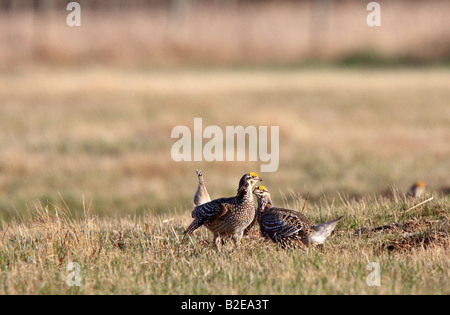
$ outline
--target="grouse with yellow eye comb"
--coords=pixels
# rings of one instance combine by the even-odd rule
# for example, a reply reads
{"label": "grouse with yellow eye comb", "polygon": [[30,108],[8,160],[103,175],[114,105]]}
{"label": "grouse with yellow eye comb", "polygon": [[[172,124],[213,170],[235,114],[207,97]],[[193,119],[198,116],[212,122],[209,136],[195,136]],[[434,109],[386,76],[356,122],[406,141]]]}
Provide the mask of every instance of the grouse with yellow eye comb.
{"label": "grouse with yellow eye comb", "polygon": [[206,203],[196,206],[192,213],[193,221],[185,231],[185,235],[189,235],[203,225],[214,234],[214,243],[217,248],[221,245],[221,238],[227,236],[231,236],[235,244],[239,245],[245,230],[254,222],[256,209],[253,199],[252,192],[252,188],[255,183],[262,180],[257,174],[252,172],[243,175],[240,181],[236,196],[232,197],[216,199]]}
{"label": "grouse with yellow eye comb", "polygon": [[414,197],[414,198],[419,197],[423,195],[425,191],[425,183],[421,181],[418,181],[411,186],[407,194],[407,196]]}
{"label": "grouse with yellow eye comb", "polygon": [[313,245],[322,244],[328,236],[332,233],[338,222],[342,217],[332,221],[317,225],[307,217],[297,211],[273,207],[269,192],[267,188],[263,186],[259,186],[255,188],[254,193],[257,197],[258,201],[258,208],[256,212],[256,216],[259,224],[262,236],[271,240],[276,243],[280,244],[282,248],[297,248],[306,245]]}

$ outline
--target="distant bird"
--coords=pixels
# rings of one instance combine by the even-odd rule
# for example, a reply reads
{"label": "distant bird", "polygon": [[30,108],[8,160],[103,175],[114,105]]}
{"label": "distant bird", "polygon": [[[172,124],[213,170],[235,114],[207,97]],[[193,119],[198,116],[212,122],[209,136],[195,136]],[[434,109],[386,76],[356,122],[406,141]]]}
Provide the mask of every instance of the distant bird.
{"label": "distant bird", "polygon": [[235,244],[239,245],[245,230],[251,225],[255,218],[256,207],[253,201],[252,188],[255,183],[262,180],[257,174],[252,172],[243,175],[239,182],[239,185],[236,196],[232,197],[216,199],[195,207],[192,213],[193,221],[183,234],[190,235],[198,228],[203,225],[213,233],[214,237],[214,244],[218,249],[221,244],[221,237],[231,236]]}
{"label": "distant bird", "polygon": [[276,243],[280,244],[282,248],[295,248],[304,247],[304,245],[315,245],[322,244],[325,240],[333,231],[342,216],[335,220],[318,225],[302,214],[296,211],[292,210],[273,207],[269,191],[265,186],[259,186],[255,188],[254,193],[257,197],[258,201],[258,206],[256,215],[260,228],[262,236]]}
{"label": "distant bird", "polygon": [[418,181],[412,185],[407,194],[408,196],[416,198],[421,196],[424,194],[426,185],[425,184],[424,182],[420,181]]}
{"label": "distant bird", "polygon": [[211,199],[206,188],[203,178],[203,174],[202,174],[201,170],[197,169],[196,171],[198,178],[198,187],[194,196],[193,201],[193,206],[194,208],[198,206],[208,202],[212,200]]}

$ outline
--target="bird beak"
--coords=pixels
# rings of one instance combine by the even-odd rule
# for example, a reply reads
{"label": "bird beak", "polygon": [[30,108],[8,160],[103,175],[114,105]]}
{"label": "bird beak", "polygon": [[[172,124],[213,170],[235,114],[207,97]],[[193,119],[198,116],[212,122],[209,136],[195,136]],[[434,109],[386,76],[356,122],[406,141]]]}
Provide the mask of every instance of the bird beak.
{"label": "bird beak", "polygon": [[261,177],[258,177],[256,178],[260,181],[264,181],[263,180]]}

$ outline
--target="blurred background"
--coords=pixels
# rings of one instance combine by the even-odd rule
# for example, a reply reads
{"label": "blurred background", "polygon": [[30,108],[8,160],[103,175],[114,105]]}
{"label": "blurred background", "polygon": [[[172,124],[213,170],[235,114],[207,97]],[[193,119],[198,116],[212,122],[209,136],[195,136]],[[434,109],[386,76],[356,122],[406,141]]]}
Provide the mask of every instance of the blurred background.
{"label": "blurred background", "polygon": [[1,61],[10,65],[36,62],[63,65],[75,65],[95,63],[133,66],[202,65],[290,65],[309,62],[337,61],[342,64],[372,64],[389,63],[418,64],[448,62],[450,53],[449,2],[436,0],[426,1],[403,0],[379,1],[382,12],[382,27],[368,27],[366,23],[368,1],[319,0],[313,1],[213,0],[90,0],[78,1],[82,11],[82,28],[67,27],[66,22],[68,1],[44,0],[1,0]]}
{"label": "blurred background", "polygon": [[340,202],[342,195],[350,198],[387,193],[392,186],[404,192],[417,180],[426,181],[428,191],[445,192],[450,185],[450,1],[417,1],[411,0],[381,1],[381,27],[369,27],[366,22],[368,1],[317,0],[313,1],[201,0],[94,0],[78,1],[81,7],[81,27],[69,27],[66,22],[68,1],[44,0],[0,0],[0,218],[23,215],[38,202],[67,206],[75,214],[83,211],[83,199],[99,215],[141,214],[147,212],[190,211],[197,183],[195,168],[202,168],[211,198],[234,195],[240,176],[247,171],[259,172],[260,162],[174,162],[171,157],[171,129],[179,124],[193,128],[194,117],[202,117],[204,126],[217,125],[223,128],[228,125],[280,126],[280,164],[277,172],[260,174],[276,202],[289,203],[289,198],[297,194],[316,200],[324,197],[333,202]]}

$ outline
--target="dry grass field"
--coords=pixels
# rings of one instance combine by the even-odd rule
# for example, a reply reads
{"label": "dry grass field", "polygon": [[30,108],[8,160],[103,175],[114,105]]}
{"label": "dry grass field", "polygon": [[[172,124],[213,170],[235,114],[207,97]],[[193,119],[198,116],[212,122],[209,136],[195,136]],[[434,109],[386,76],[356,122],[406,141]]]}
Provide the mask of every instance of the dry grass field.
{"label": "dry grass field", "polygon": [[[446,68],[381,70],[329,68],[323,69],[214,69],[156,70],[89,67],[75,69],[38,68],[6,71],[0,74],[0,214],[0,294],[78,294],[154,293],[165,294],[295,294],[305,293],[398,294],[450,294],[448,233],[449,197],[440,191],[449,185],[450,72]],[[310,193],[304,212],[318,222],[344,216],[325,248],[306,251],[283,251],[259,238],[257,229],[237,250],[230,244],[219,254],[212,249],[210,236],[203,227],[183,243],[180,235],[190,221],[191,200],[196,188],[195,168],[202,168],[211,197],[234,195],[239,176],[248,171],[259,171],[260,162],[174,162],[171,158],[171,129],[177,125],[192,126],[194,117],[202,117],[205,125],[280,125],[280,165],[277,172],[260,174],[271,191],[275,204],[301,209]],[[411,183],[420,179],[427,183],[427,195],[417,201],[404,196]],[[366,284],[368,262],[378,262],[381,268],[381,287],[371,287]],[[81,286],[68,286],[65,281],[70,261],[79,263],[81,270]],[[416,208],[410,209],[431,195],[434,199]],[[355,237],[355,229],[370,228]],[[369,227],[384,226],[385,230],[373,230]]]}
{"label": "dry grass field", "polygon": [[5,218],[32,206],[35,199],[61,206],[61,195],[75,214],[80,213],[82,194],[99,214],[162,212],[188,209],[196,186],[195,168],[202,168],[212,197],[234,194],[239,177],[247,171],[259,172],[261,162],[174,162],[171,157],[171,146],[177,140],[171,138],[171,129],[179,124],[193,129],[194,117],[203,117],[203,126],[218,125],[224,129],[228,125],[280,126],[280,161],[278,171],[264,176],[265,183],[275,194],[275,201],[282,202],[281,196],[293,190],[316,200],[323,196],[337,198],[337,192],[354,197],[384,193],[392,184],[404,192],[417,180],[426,181],[429,190],[437,192],[449,186],[450,124],[450,73],[445,69],[352,70],[338,69],[256,70],[175,70],[159,71],[84,68],[76,70],[53,69],[17,70],[0,74],[0,143],[3,151],[0,157],[0,194],[1,216]]}
{"label": "dry grass field", "polygon": [[[341,213],[345,216],[324,248],[301,250],[283,250],[261,239],[257,230],[244,239],[239,249],[228,243],[218,252],[212,248],[211,236],[203,229],[196,232],[192,239],[182,240],[182,231],[191,221],[186,211],[160,215],[150,214],[138,217],[99,218],[86,207],[84,216],[78,220],[71,220],[67,209],[52,208],[37,204],[33,210],[33,219],[23,222],[16,220],[2,226],[0,245],[0,294],[449,294],[449,236],[448,198],[439,197],[418,208],[410,210],[417,202],[396,193],[394,199],[366,198],[357,203],[346,200],[340,205],[322,203],[306,206],[305,213],[318,221],[330,219]],[[368,263],[379,263],[380,286],[369,286],[367,280],[372,270]],[[71,261],[79,265],[80,285],[69,286],[67,280],[74,279],[67,267]],[[356,227],[364,227],[368,230],[355,234]],[[385,225],[383,230],[369,230],[377,225]]]}
{"label": "dry grass field", "polygon": [[[381,27],[367,27],[366,1],[188,1],[82,1],[81,28],[66,25],[67,12],[62,1],[0,1],[0,294],[439,294],[450,295],[449,275],[450,145],[450,36],[449,1],[381,1]],[[344,216],[324,247],[298,251],[283,250],[261,239],[257,228],[237,248],[227,243],[219,253],[212,248],[212,238],[205,228],[198,229],[191,238],[183,240],[181,235],[190,222],[198,168],[202,169],[211,198],[235,195],[240,176],[248,172],[258,172],[271,192],[274,204],[300,210],[318,223]],[[173,127],[184,125],[192,131],[195,117],[202,118],[204,126],[279,126],[279,169],[273,173],[260,173],[261,162],[175,162],[171,155]],[[415,181],[426,182],[426,193],[418,199],[404,195]],[[371,262],[380,267],[380,286],[368,286]],[[71,286],[70,266],[74,262],[79,268],[79,285]]]}

